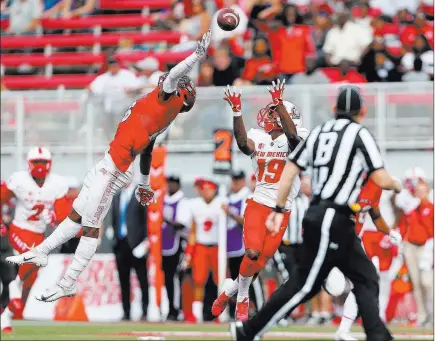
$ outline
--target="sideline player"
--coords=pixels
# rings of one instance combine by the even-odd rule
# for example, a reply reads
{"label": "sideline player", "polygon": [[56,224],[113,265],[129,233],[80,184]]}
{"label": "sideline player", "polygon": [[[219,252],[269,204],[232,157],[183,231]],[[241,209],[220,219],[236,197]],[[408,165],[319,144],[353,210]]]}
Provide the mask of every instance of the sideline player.
{"label": "sideline player", "polygon": [[49,252],[75,236],[83,224],[83,235],[77,248],[73,260],[62,278],[52,287],[36,297],[40,300],[47,302],[56,300],[65,296],[73,296],[77,294],[76,280],[88,264],[95,253],[98,245],[99,228],[109,209],[115,193],[129,182],[132,177],[131,167],[136,156],[140,153],[140,168],[142,179],[135,192],[136,199],[143,205],[148,204],[154,200],[154,194],[149,183],[149,175],[152,151],[156,137],[164,131],[176,117],[180,113],[189,111],[195,103],[196,93],[195,85],[190,78],[186,75],[201,58],[205,56],[209,45],[211,32],[207,31],[203,36],[194,53],[178,64],[160,78],[159,85],[151,92],[132,104],[119,124],[116,134],[104,158],[89,171],[84,181],[84,185],[73,205],[73,209],[69,217],[62,222],[52,235],[36,248],[19,256],[8,257],[7,260],[16,264],[31,263],[44,267],[47,263],[47,256]]}
{"label": "sideline player", "polygon": [[[368,256],[374,263],[378,262],[377,267],[380,277],[379,304],[380,315],[381,319],[385,321],[385,314],[388,301],[391,283],[388,270],[392,263],[393,259],[393,254],[392,245],[396,246],[400,244],[402,239],[398,231],[390,229],[381,214],[379,206],[382,193],[382,190],[370,177],[362,189],[359,197],[358,204],[360,208],[360,212],[356,215],[356,233],[362,239],[364,248]],[[351,291],[346,299],[344,306],[342,319],[338,330],[335,336],[335,340],[358,340],[350,335],[351,328],[358,315],[358,308],[355,296]],[[375,240],[376,245],[372,245],[372,240],[365,234],[374,232],[367,230],[367,221],[369,215],[378,231],[384,234],[383,238]],[[338,283],[328,283],[330,279],[328,276],[326,287],[332,287]]]}
{"label": "sideline player", "polygon": [[267,217],[273,209],[278,188],[278,184],[289,153],[297,146],[300,141],[295,124],[291,117],[300,118],[299,112],[295,105],[283,100],[284,82],[279,80],[272,83],[272,88],[268,89],[272,96],[272,102],[259,112],[257,118],[257,123],[264,130],[252,129],[246,133],[241,111],[241,94],[237,92],[235,88],[226,90],[224,99],[231,105],[234,115],[234,133],[239,149],[246,155],[251,156],[257,180],[256,187],[252,198],[247,200],[247,204],[244,216],[244,233],[245,253],[240,268],[238,279],[234,281],[227,279],[224,284],[224,289],[213,305],[212,312],[214,316],[219,316],[226,307],[231,297],[237,292],[236,319],[243,321],[248,320],[249,306],[249,290],[252,280],[263,268],[279,247],[288,223],[292,201],[299,191],[300,183],[297,179],[287,200],[285,217],[280,232],[274,236],[268,232],[265,225]]}
{"label": "sideline player", "polygon": [[[1,204],[12,198],[16,198],[16,207],[13,221],[9,227],[9,241],[16,253],[23,254],[28,251],[30,247],[43,243],[46,226],[54,227],[54,224],[65,219],[71,210],[71,204],[67,197],[68,185],[66,179],[51,172],[52,158],[50,151],[43,147],[34,147],[29,150],[27,157],[29,171],[19,171],[12,174],[7,182],[1,185]],[[24,264],[19,267],[18,275],[15,280],[10,283],[10,301],[7,307],[1,315],[2,330],[10,328],[13,315],[21,315],[28,297],[29,292],[37,277],[38,268],[32,264]]]}

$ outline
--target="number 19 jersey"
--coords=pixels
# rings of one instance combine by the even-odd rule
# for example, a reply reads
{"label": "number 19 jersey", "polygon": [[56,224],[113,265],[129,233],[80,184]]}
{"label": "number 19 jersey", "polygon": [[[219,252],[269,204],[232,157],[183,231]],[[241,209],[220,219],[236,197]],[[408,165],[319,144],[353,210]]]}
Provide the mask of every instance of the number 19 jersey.
{"label": "number 19 jersey", "polygon": [[[256,187],[252,199],[259,203],[272,208],[276,206],[276,202],[279,185],[279,181],[287,161],[288,154],[291,152],[287,138],[284,133],[273,141],[270,135],[262,130],[256,129],[250,129],[247,134],[249,139],[253,141],[255,145],[255,150],[251,157],[253,168],[256,178]],[[300,181],[299,177],[295,177],[292,187],[285,206],[286,210],[290,210],[293,200],[298,194],[300,187]]]}

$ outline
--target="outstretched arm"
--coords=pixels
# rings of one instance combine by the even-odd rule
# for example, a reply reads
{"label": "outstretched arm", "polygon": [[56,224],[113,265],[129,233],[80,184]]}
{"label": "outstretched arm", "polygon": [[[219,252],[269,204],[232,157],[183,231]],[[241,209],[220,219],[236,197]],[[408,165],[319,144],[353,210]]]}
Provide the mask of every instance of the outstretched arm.
{"label": "outstretched arm", "polygon": [[[302,139],[298,136],[296,127],[283,103],[283,94],[285,86],[284,80],[278,79],[276,83],[272,81],[272,87],[267,87],[272,97],[273,102],[276,106],[276,111],[280,118],[281,124],[288,141],[290,147],[293,151]],[[294,110],[297,110],[296,106]]]}
{"label": "outstretched arm", "polygon": [[248,139],[241,111],[241,91],[237,92],[236,87],[230,88],[229,84],[224,91],[225,96],[224,100],[228,102],[231,107],[233,111],[233,125],[234,133],[237,144],[239,148],[244,154],[249,156],[253,154],[255,150],[255,145],[252,140]]}
{"label": "outstretched arm", "polygon": [[182,77],[192,70],[193,66],[201,59],[206,55],[208,47],[210,43],[211,37],[211,30],[208,30],[203,36],[201,40],[198,44],[195,52],[172,68],[169,73],[167,77],[163,82],[162,87],[164,94],[171,94],[176,91],[178,82],[180,79]]}

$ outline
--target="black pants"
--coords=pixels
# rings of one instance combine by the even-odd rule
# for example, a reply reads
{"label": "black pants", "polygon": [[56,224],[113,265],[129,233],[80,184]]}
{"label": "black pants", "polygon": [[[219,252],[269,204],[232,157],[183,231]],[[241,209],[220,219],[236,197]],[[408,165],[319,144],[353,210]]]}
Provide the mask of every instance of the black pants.
{"label": "black pants", "polygon": [[[263,286],[261,281],[259,277],[252,283],[249,289],[249,293],[250,299],[254,304],[257,312],[263,305],[265,301],[264,294]],[[243,255],[239,257],[234,257],[228,258],[228,266],[230,273],[231,279],[236,280],[239,274],[240,266],[243,259]],[[231,318],[235,318],[235,300],[230,300],[230,309],[229,313]]]}
{"label": "black pants", "polygon": [[9,301],[9,284],[16,278],[18,271],[18,266],[14,264],[9,263],[4,260],[6,257],[14,255],[13,253],[8,251],[2,252],[0,262],[0,279],[2,283],[2,292],[0,298],[0,305],[2,310],[8,305]]}
{"label": "black pants", "polygon": [[130,318],[131,299],[130,296],[131,291],[130,276],[131,269],[135,270],[141,288],[142,296],[142,315],[146,317],[149,299],[148,290],[148,281],[147,274],[146,257],[141,258],[137,258],[133,256],[131,248],[126,238],[118,241],[114,249],[120,284],[121,288],[122,304],[125,316]]}
{"label": "black pants", "polygon": [[309,208],[303,222],[304,232],[302,248],[301,261],[295,268],[290,275],[291,280],[284,283],[271,297],[264,307],[251,319],[244,323],[244,329],[250,340],[256,335],[262,335],[285,315],[292,311],[299,305],[307,301],[317,294],[331,269],[336,266],[342,271],[345,276],[351,280],[354,285],[354,291],[368,341],[387,341],[392,340],[391,335],[379,317],[378,297],[379,289],[377,271],[363,250],[360,242],[355,233],[354,224],[350,218],[349,212],[342,212],[321,203]]}
{"label": "black pants", "polygon": [[179,248],[175,254],[171,256],[162,256],[162,268],[164,273],[165,281],[165,285],[167,293],[169,304],[169,312],[168,316],[175,318],[177,317],[181,308],[181,285],[183,277],[183,273],[179,271],[179,265],[183,255],[181,242]]}
{"label": "black pants", "polygon": [[273,258],[273,261],[276,268],[280,277],[279,279],[281,284],[289,279],[290,274],[296,265],[300,260],[301,244],[287,245],[281,243]]}

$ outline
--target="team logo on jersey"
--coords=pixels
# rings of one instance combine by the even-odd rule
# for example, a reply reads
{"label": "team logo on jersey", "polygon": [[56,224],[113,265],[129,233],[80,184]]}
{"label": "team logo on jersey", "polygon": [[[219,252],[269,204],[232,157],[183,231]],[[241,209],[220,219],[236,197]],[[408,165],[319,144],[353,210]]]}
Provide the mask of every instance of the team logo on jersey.
{"label": "team logo on jersey", "polygon": [[264,144],[262,143],[261,142],[258,146],[259,149],[263,149],[264,148]]}
{"label": "team logo on jersey", "polygon": [[204,223],[204,231],[208,232],[209,231],[211,230],[213,226],[213,222],[210,220],[206,220]]}

